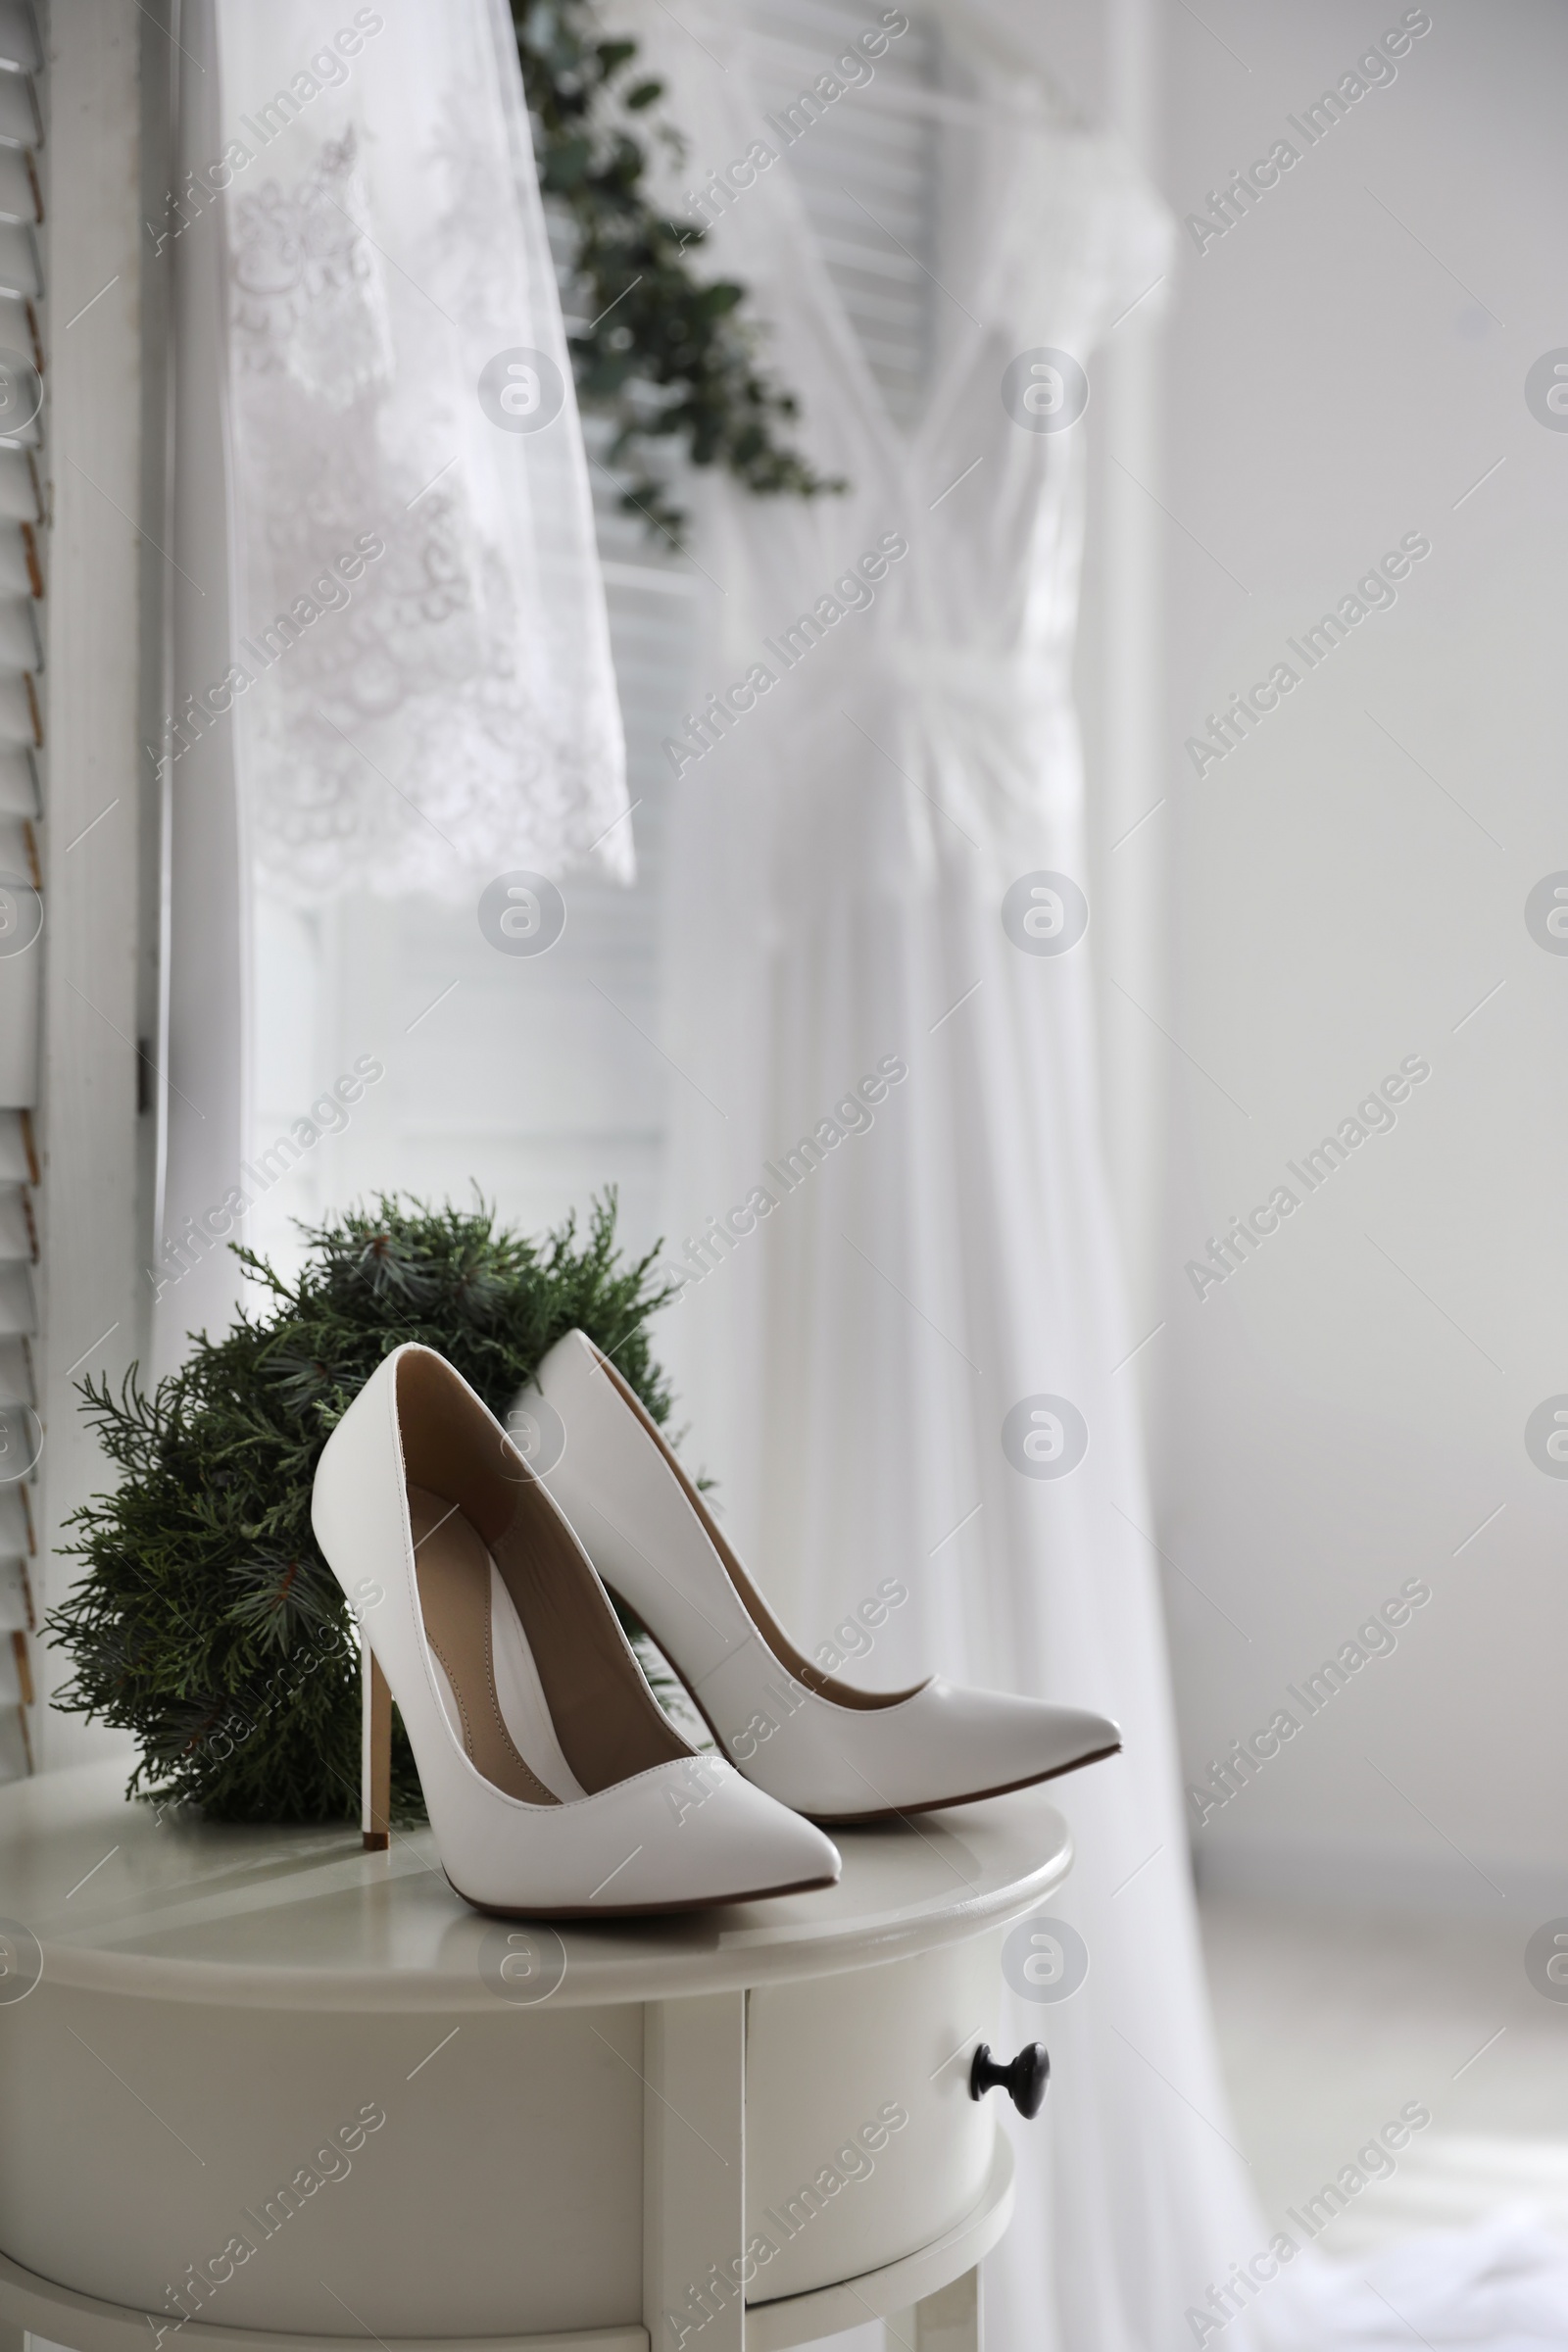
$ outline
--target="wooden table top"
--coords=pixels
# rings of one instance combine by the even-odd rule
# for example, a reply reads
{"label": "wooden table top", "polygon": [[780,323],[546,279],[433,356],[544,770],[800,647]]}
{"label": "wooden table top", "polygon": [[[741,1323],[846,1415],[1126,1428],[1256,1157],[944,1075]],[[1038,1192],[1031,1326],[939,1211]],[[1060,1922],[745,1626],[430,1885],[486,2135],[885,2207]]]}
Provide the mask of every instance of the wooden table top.
{"label": "wooden table top", "polygon": [[0,1788],[0,1936],[19,1927],[41,1947],[44,1980],[84,1989],[268,2009],[483,2011],[498,1997],[517,1998],[515,1964],[506,1992],[497,1974],[513,1936],[530,1937],[555,2007],[654,1999],[837,1974],[956,1942],[1025,1914],[1062,1880],[1072,1859],[1068,1828],[1041,1788],[892,1824],[835,1831],[845,1867],[835,1887],[687,1915],[535,1927],[481,1917],[455,1895],[441,1872],[429,1831],[394,1832],[390,1853],[363,1853],[358,1829],[221,1826],[123,1798],[127,1759],[73,1767]]}

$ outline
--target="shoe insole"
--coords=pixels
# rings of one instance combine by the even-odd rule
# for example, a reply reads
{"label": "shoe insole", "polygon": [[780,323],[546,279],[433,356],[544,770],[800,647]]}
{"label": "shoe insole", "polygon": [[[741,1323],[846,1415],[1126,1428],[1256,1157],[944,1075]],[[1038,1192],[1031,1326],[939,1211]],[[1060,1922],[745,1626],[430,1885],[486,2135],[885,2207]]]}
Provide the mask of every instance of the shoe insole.
{"label": "shoe insole", "polygon": [[426,1639],[435,1663],[437,1689],[454,1734],[476,1769],[507,1794],[534,1804],[552,1804],[585,1794],[562,1751],[523,1624],[486,1545],[464,1512],[436,1494],[413,1485],[408,1490],[417,1581]]}

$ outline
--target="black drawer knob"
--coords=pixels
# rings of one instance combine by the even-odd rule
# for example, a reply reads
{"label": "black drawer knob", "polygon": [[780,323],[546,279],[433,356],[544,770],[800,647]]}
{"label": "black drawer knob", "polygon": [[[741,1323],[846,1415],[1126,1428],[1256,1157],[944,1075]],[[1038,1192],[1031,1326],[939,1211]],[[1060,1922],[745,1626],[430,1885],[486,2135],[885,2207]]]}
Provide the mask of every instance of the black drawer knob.
{"label": "black drawer knob", "polygon": [[989,2045],[981,2043],[976,2050],[971,2069],[969,2084],[971,2098],[977,2100],[994,2087],[1005,2087],[1018,2114],[1031,2120],[1040,2112],[1050,2076],[1050,2058],[1044,2046],[1037,2042],[1026,2045],[1005,2068],[994,2062]]}

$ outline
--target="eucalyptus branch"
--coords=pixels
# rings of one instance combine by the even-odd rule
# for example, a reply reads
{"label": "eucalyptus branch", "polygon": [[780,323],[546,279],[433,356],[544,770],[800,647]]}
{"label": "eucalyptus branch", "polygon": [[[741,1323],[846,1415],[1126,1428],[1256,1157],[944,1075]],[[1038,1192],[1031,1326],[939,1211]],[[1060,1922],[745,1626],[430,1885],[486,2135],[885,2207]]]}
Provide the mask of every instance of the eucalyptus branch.
{"label": "eucalyptus branch", "polygon": [[658,443],[678,443],[697,466],[720,466],[755,495],[813,497],[845,491],[845,480],[821,476],[778,433],[800,416],[796,396],[758,368],[759,328],[743,315],[749,291],[736,281],[700,278],[689,258],[705,241],[702,228],[670,220],[651,202],[645,186],[649,156],[633,129],[646,117],[652,137],[679,156],[684,142],[655,113],[664,85],[636,71],[637,42],[601,37],[591,0],[512,0],[526,96],[533,116],[541,190],[564,209],[572,229],[576,298],[590,322],[568,335],[579,401],[614,423],[608,463],[631,466],[634,476],[619,504],[679,545],[688,519],[650,460]]}

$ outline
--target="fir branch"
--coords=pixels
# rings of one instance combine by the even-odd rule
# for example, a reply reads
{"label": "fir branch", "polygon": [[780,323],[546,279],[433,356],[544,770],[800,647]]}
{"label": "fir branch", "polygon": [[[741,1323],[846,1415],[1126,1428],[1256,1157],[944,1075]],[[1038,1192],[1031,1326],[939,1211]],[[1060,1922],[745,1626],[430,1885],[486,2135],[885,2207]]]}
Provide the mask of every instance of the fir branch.
{"label": "fir branch", "polygon": [[[354,1818],[358,1808],[361,1695],[358,1649],[341,1591],[314,1543],[309,1500],[321,1446],[360,1388],[393,1346],[416,1340],[444,1354],[501,1419],[551,1346],[578,1326],[609,1353],[658,1422],[668,1418],[670,1394],[651,1352],[646,1323],[675,1291],[654,1274],[657,1251],[624,1263],[616,1242],[614,1191],[593,1202],[585,1236],[573,1216],[540,1242],[500,1227],[481,1199],[469,1210],[388,1196],[307,1232],[307,1263],[290,1284],[248,1248],[234,1250],[267,1300],[217,1340],[202,1334],[179,1369],[144,1391],[134,1366],[116,1391],[106,1379],[78,1383],[83,1411],[121,1481],[74,1512],[68,1550],[86,1570],[46,1627],[74,1668],[56,1703],[136,1737],[140,1752],[130,1791],[195,1804],[216,1819],[284,1822]],[[423,1812],[411,1749],[395,1722],[393,1816],[416,1820]]]}

